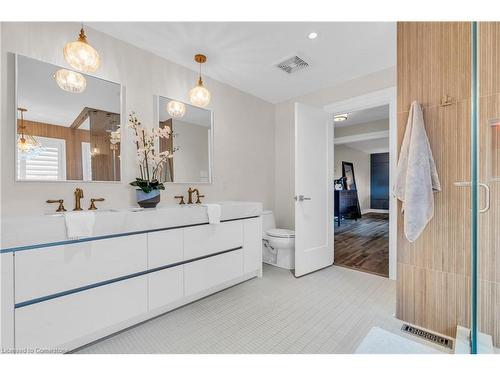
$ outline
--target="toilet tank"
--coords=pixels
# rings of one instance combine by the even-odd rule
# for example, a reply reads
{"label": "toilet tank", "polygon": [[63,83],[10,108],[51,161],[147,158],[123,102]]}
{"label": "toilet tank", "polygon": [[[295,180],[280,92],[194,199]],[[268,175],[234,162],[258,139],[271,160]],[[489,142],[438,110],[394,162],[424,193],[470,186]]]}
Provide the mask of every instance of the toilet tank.
{"label": "toilet tank", "polygon": [[269,229],[273,229],[277,227],[276,226],[274,215],[272,211],[263,211],[262,214],[262,224],[263,236]]}

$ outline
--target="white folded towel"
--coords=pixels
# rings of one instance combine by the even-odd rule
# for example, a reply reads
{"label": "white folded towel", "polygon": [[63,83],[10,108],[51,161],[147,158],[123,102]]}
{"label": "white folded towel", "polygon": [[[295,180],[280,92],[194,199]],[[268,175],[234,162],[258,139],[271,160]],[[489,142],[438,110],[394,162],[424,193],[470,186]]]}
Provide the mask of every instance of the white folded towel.
{"label": "white folded towel", "polygon": [[95,216],[94,212],[88,211],[83,212],[81,211],[76,211],[72,212],[68,212],[64,214],[67,232],[68,239],[77,239],[92,236],[94,227],[95,220]]}
{"label": "white folded towel", "polygon": [[209,221],[209,224],[219,224],[221,219],[221,205],[219,204],[203,204],[203,206],[207,207],[207,213]]}
{"label": "white folded towel", "polygon": [[419,237],[434,214],[434,202],[433,193],[441,190],[439,179],[425,128],[422,111],[419,103],[414,101],[411,106],[399,158],[393,192],[396,197],[403,202],[402,209],[404,216],[404,233],[409,242],[413,242]]}

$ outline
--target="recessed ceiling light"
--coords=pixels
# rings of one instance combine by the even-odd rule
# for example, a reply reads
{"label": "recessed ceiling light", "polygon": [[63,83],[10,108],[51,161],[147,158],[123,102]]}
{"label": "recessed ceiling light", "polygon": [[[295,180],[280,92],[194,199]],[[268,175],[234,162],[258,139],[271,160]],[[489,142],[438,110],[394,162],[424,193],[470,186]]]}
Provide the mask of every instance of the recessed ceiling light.
{"label": "recessed ceiling light", "polygon": [[336,122],[340,122],[344,121],[348,119],[348,114],[338,114],[340,115],[335,115],[334,117],[334,121]]}
{"label": "recessed ceiling light", "polygon": [[318,34],[315,32],[311,32],[308,36],[308,38],[312,40],[317,38]]}

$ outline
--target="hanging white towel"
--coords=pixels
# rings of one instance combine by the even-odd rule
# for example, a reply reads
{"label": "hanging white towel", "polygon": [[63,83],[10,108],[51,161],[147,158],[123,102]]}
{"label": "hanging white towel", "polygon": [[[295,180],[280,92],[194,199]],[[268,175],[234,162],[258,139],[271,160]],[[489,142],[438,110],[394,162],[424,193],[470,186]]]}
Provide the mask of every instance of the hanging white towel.
{"label": "hanging white towel", "polygon": [[77,239],[92,236],[94,227],[95,220],[95,216],[94,212],[84,211],[86,212],[78,211],[68,212],[64,214],[67,232],[68,239]]}
{"label": "hanging white towel", "polygon": [[441,190],[439,179],[425,128],[422,111],[419,103],[414,101],[411,106],[399,158],[393,192],[396,197],[403,202],[402,209],[404,216],[404,233],[409,242],[413,242],[419,237],[434,214],[434,200],[433,193]]}
{"label": "hanging white towel", "polygon": [[219,204],[203,204],[203,206],[207,207],[207,213],[209,221],[209,224],[219,224],[221,219],[221,205]]}

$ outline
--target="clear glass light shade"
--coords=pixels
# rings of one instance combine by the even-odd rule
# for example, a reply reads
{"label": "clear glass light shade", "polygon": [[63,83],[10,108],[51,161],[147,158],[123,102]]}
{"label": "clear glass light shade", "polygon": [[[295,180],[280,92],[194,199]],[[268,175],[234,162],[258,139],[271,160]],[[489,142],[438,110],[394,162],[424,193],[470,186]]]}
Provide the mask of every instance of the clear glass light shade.
{"label": "clear glass light shade", "polygon": [[18,136],[17,144],[18,150],[18,158],[26,160],[38,156],[43,150],[43,148],[39,142],[33,137],[22,134]]}
{"label": "clear glass light shade", "polygon": [[186,107],[183,103],[176,101],[171,101],[167,103],[166,107],[167,111],[172,117],[177,118],[181,118],[185,115],[186,111]]}
{"label": "clear glass light shade", "polygon": [[192,104],[200,107],[204,107],[208,105],[210,101],[211,97],[211,95],[209,91],[204,87],[202,83],[198,83],[198,85],[193,88],[189,91],[189,95],[190,101]]}
{"label": "clear glass light shade", "polygon": [[72,71],[65,69],[60,69],[54,74],[54,78],[61,89],[73,93],[80,93],[84,91],[86,87],[86,81],[85,77],[81,74],[77,72]]}
{"label": "clear glass light shade", "polygon": [[68,42],[64,48],[64,56],[69,65],[75,69],[84,72],[95,72],[99,68],[100,64],[100,58],[98,52],[90,45],[85,41],[79,40],[72,42]]}
{"label": "clear glass light shade", "polygon": [[119,127],[118,128],[118,129],[114,131],[111,132],[110,137],[110,143],[113,145],[115,145],[121,142],[121,133]]}

